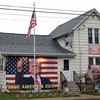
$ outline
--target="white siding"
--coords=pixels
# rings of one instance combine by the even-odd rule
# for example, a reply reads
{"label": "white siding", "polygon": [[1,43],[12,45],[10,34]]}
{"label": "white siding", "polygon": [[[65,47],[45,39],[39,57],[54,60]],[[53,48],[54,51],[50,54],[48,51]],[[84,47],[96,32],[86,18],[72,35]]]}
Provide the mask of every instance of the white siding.
{"label": "white siding", "polygon": [[[94,17],[90,16],[86,21],[85,19],[85,22],[77,28],[71,36],[72,36],[72,41],[73,45],[72,48],[69,47],[65,45],[64,38],[65,37],[58,38],[57,40],[60,45],[64,48],[70,50],[72,50],[75,54],[76,52],[76,54],[75,58],[68,58],[70,59],[71,75],[73,76],[72,72],[75,71],[79,74],[80,73],[84,74],[85,73],[87,72],[88,64],[88,57],[93,55],[89,55],[88,52],[88,28],[99,28],[100,30],[100,21],[95,15]],[[62,69],[62,65],[61,63],[63,58],[59,58],[59,70],[60,72],[63,68]]]}
{"label": "white siding", "polygon": [[[0,55],[0,58],[3,58],[3,69],[4,70],[0,71],[0,86],[2,86],[3,89],[7,88],[6,87],[6,72],[4,71],[6,60],[6,58],[2,55]],[[0,88],[1,88],[2,87],[0,87]]]}
{"label": "white siding", "polygon": [[[67,47],[64,39],[65,37],[66,36],[58,38],[57,37],[57,42],[64,48],[69,50],[72,51],[72,50],[71,46],[68,45]],[[74,43],[73,42],[73,34],[71,32],[69,36],[70,42]]]}
{"label": "white siding", "polygon": [[[80,68],[81,66],[81,70],[83,74],[86,73],[88,66],[88,55],[89,57],[88,50],[88,28],[100,28],[100,21],[95,15],[93,19],[91,15],[83,24],[74,31],[74,36],[73,47],[73,51],[78,55],[74,58],[76,59],[73,59],[73,63],[71,64],[73,64],[73,68],[72,69],[79,73],[80,73]],[[85,25],[85,28],[82,28],[83,25]]]}

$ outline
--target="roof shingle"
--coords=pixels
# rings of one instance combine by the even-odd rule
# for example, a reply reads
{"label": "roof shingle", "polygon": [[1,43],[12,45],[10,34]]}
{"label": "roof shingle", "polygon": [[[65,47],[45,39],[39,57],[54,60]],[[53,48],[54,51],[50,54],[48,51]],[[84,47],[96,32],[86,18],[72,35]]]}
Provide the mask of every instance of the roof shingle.
{"label": "roof shingle", "polygon": [[[0,33],[0,50],[2,54],[24,54],[28,55],[28,54],[32,55],[34,52],[34,36],[32,35],[28,38],[27,39],[25,34],[20,34],[4,33]],[[72,52],[68,50],[63,48],[58,44],[56,40],[52,40],[52,38],[48,35],[36,35],[35,38],[36,42],[35,40],[36,44],[35,42],[36,46],[35,47],[36,55],[40,55],[53,56],[67,56],[72,57],[76,55]]]}
{"label": "roof shingle", "polygon": [[99,13],[96,9],[92,9],[79,16],[71,20],[60,25],[51,32],[50,35],[52,38],[56,38],[67,34],[68,33],[72,32],[80,25],[93,13],[94,13],[98,16],[99,16],[100,19],[100,14]]}

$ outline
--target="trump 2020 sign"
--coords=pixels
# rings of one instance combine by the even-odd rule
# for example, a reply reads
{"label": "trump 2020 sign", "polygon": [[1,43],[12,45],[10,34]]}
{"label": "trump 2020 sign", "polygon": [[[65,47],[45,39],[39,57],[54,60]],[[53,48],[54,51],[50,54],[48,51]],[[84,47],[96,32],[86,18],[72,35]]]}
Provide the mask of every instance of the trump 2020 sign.
{"label": "trump 2020 sign", "polygon": [[[7,56],[6,67],[5,66],[6,76],[6,82],[7,88],[9,91],[13,91],[28,90],[35,90],[33,89],[37,88],[37,91],[52,89],[57,89],[58,87],[58,67],[57,58],[55,57],[36,57],[37,62],[36,61],[34,66],[34,57],[27,57],[23,56],[25,57],[19,56]],[[38,62],[38,64],[36,63]]]}

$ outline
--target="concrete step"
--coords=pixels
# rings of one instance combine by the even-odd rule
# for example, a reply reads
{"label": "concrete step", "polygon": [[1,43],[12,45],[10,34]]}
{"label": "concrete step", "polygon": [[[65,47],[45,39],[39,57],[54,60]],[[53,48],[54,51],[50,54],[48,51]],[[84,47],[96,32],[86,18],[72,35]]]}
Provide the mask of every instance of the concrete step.
{"label": "concrete step", "polygon": [[78,88],[77,84],[73,83],[75,84],[69,84],[68,82],[68,87],[71,88]]}
{"label": "concrete step", "polygon": [[67,86],[69,90],[69,91],[74,92],[80,91],[80,90],[76,83],[74,82],[68,82]]}

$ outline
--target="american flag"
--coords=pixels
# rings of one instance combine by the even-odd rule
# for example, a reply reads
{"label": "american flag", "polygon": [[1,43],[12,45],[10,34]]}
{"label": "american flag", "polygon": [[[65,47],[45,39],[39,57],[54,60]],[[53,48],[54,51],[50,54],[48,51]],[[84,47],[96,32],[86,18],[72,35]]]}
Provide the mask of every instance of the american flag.
{"label": "american flag", "polygon": [[37,25],[36,18],[35,10],[33,10],[32,16],[30,22],[30,24],[28,30],[27,37],[30,37],[31,31],[31,29]]}
{"label": "american flag", "polygon": [[[41,65],[41,76],[46,78],[50,79],[50,80],[57,90],[58,86],[58,67],[57,58],[55,57],[36,57],[36,59],[40,61]],[[8,56],[7,58],[6,67],[6,83],[12,86],[15,85],[15,76],[17,69],[17,63],[21,57]],[[24,61],[24,77],[30,77],[29,70],[29,66],[28,68],[29,64],[27,60],[25,63]],[[11,88],[12,89],[7,89],[10,91],[17,91],[17,89]],[[29,59],[33,59],[31,58],[29,58]],[[34,59],[34,56],[33,58]]]}
{"label": "american flag", "polygon": [[89,78],[93,81],[93,76],[94,78],[93,74],[92,70],[93,71],[92,65],[89,65],[88,68],[87,74]]}

